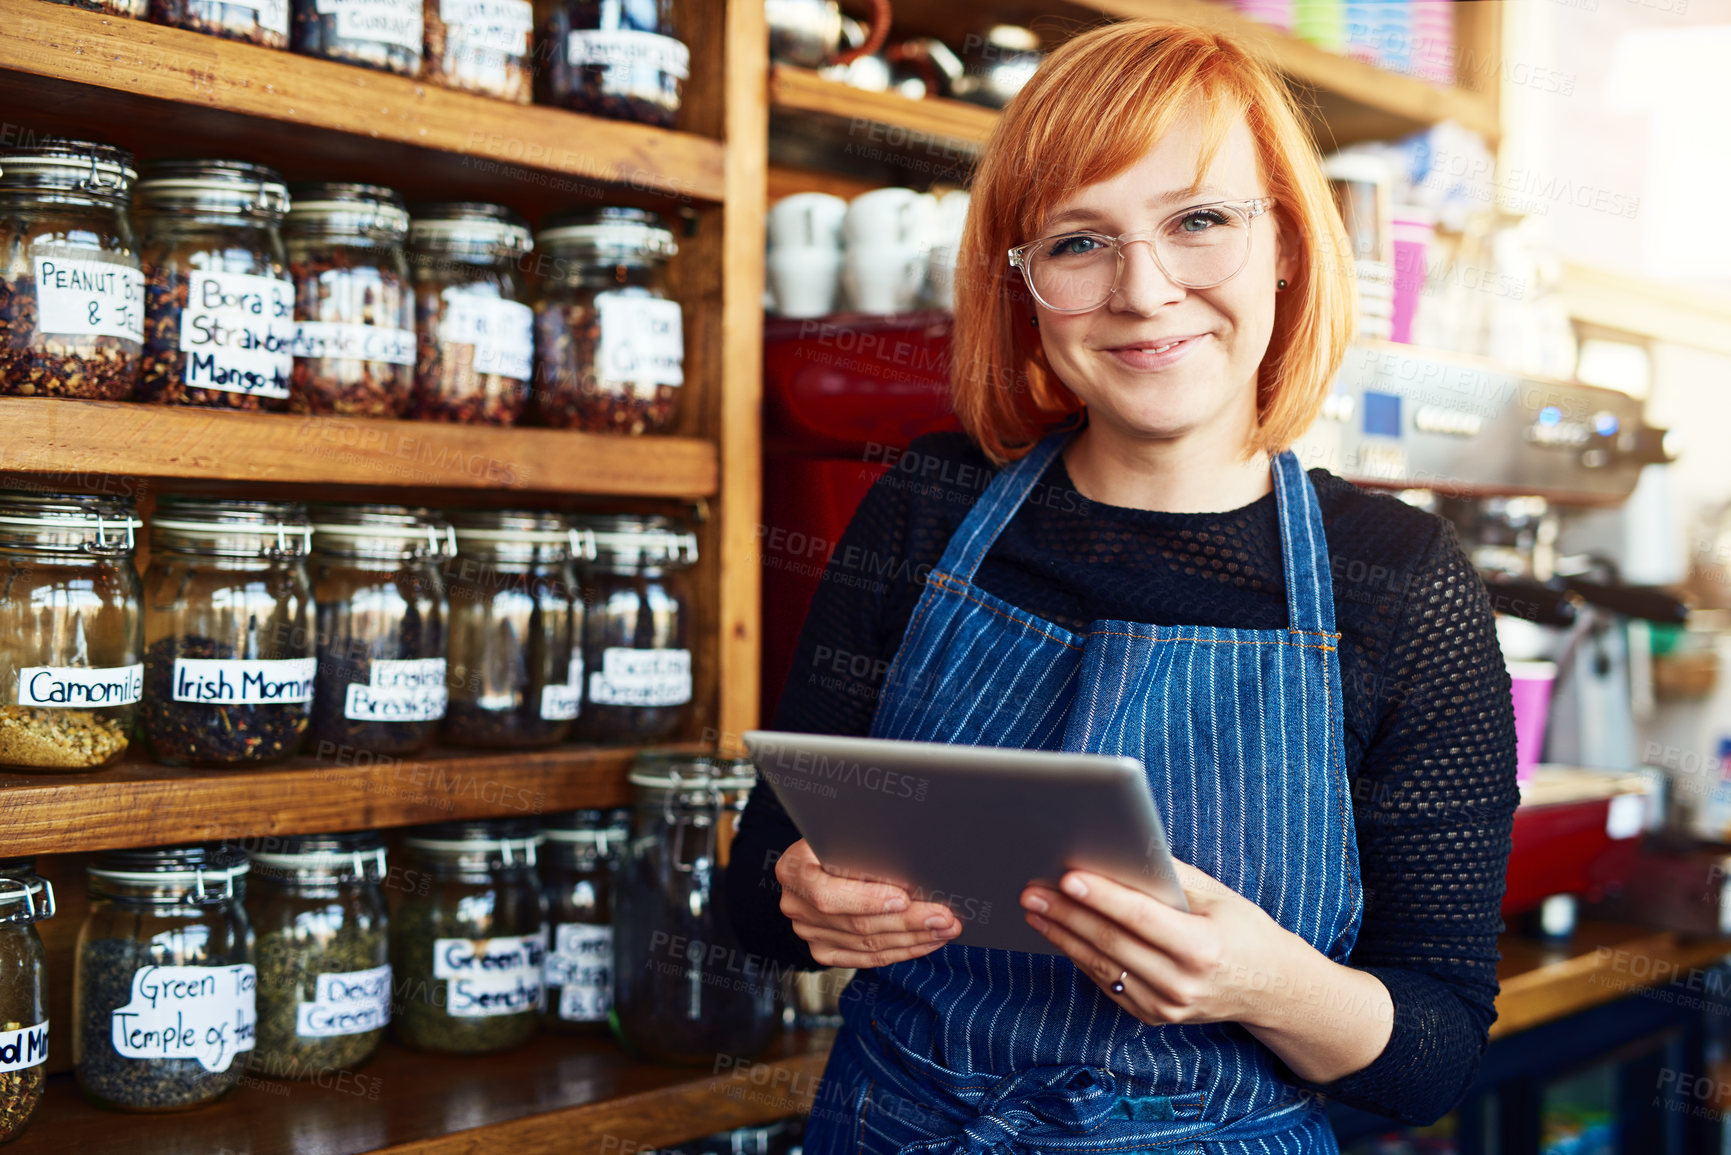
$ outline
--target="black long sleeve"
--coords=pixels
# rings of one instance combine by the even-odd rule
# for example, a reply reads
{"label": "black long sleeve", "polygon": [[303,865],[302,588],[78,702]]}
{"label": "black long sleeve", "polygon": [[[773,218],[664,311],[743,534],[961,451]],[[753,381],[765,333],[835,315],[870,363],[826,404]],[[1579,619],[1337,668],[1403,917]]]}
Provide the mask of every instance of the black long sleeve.
{"label": "black long sleeve", "polygon": [[[1343,683],[1346,757],[1351,780],[1366,913],[1349,963],[1377,976],[1391,992],[1396,1016],[1389,1045],[1368,1068],[1319,1090],[1344,1103],[1411,1122],[1431,1121],[1451,1108],[1472,1080],[1494,1016],[1499,909],[1516,803],[1512,706],[1488,597],[1447,522],[1387,496],[1369,494],[1322,470],[1312,470],[1331,556]],[[1175,514],[1091,504],[1074,489],[1060,457],[1002,534],[976,575],[980,586],[1019,607],[1079,631],[1100,618],[1274,630],[1287,626],[1275,497],[1224,513]],[[808,616],[773,725],[780,730],[866,735],[881,685],[932,566],[993,472],[983,455],[961,435],[939,434],[919,440],[869,492],[832,556]],[[816,965],[779,910],[773,862],[800,834],[761,784],[744,814],[727,883],[736,926],[747,948],[796,967]]]}

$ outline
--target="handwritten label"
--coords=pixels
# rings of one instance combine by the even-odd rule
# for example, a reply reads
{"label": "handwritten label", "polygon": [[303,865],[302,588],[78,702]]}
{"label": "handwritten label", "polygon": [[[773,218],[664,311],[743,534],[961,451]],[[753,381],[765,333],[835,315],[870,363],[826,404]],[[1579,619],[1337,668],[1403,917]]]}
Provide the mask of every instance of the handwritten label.
{"label": "handwritten label", "polygon": [[530,0],[440,0],[440,18],[446,26],[447,46],[461,55],[481,49],[521,56],[529,52],[529,41],[533,26],[533,10]]}
{"label": "handwritten label", "polygon": [[315,7],[318,13],[336,16],[335,29],[338,38],[377,42],[409,49],[420,55],[424,30],[421,0],[317,0]]}
{"label": "handwritten label", "polygon": [[350,720],[395,722],[433,721],[444,717],[448,701],[445,658],[435,659],[377,660],[371,663],[369,683],[352,683],[347,686],[344,714]]}
{"label": "handwritten label", "polygon": [[143,341],[144,301],[144,278],[140,269],[103,261],[38,256],[35,260],[35,279],[39,310],[38,327],[43,334],[108,335],[136,342]]}
{"label": "handwritten label", "polygon": [[495,374],[525,381],[532,377],[533,329],[533,309],[517,302],[445,290],[445,310],[440,323],[439,340],[445,344],[465,344],[473,347],[473,368],[478,373]]}
{"label": "handwritten label", "polygon": [[262,29],[286,36],[289,30],[289,6],[286,0],[224,0],[234,6],[252,9],[256,14],[256,23]]}
{"label": "handwritten label", "polygon": [[689,50],[685,44],[673,38],[650,32],[635,30],[581,30],[568,33],[567,50],[568,64],[574,67],[588,65],[632,67],[642,67],[664,72],[682,80],[689,76]]}
{"label": "handwritten label", "polygon": [[554,683],[543,686],[540,708],[540,716],[543,720],[556,721],[570,720],[579,716],[581,703],[581,685],[575,685]]}
{"label": "handwritten label", "polygon": [[253,1049],[256,1030],[256,969],[251,963],[217,967],[181,966],[144,966],[134,973],[130,1001],[112,1012],[111,1037],[115,1052],[131,1060],[193,1059],[209,1072],[227,1071],[236,1053]]}
{"label": "handwritten label", "polygon": [[99,708],[137,703],[142,699],[143,664],[133,664],[128,666],[93,668],[69,667],[27,667],[20,670],[17,702],[22,706]]}
{"label": "handwritten label", "polygon": [[683,343],[681,306],[677,302],[644,296],[602,293],[596,295],[600,333],[596,373],[603,384],[646,387],[683,385]]}
{"label": "handwritten label", "polygon": [[297,322],[297,331],[293,346],[293,356],[305,358],[345,358],[405,365],[414,365],[416,357],[415,334],[409,330],[362,324],[312,321]]}
{"label": "handwritten label", "polygon": [[558,1015],[564,1021],[591,1022],[607,1019],[612,1004],[613,940],[611,926],[583,924],[557,924],[554,929],[554,948],[546,960],[545,981],[547,986],[560,988]]}
{"label": "handwritten label", "polygon": [[181,318],[179,348],[186,355],[184,375],[187,386],[260,396],[287,398],[293,363],[292,349],[297,329],[293,318],[294,288],[290,281],[249,274],[193,272],[188,275],[188,301]]}
{"label": "handwritten label", "polygon": [[391,966],[385,965],[361,971],[319,974],[316,979],[314,1000],[297,1004],[296,1035],[307,1038],[324,1038],[364,1033],[383,1028],[390,1020],[391,998]]}
{"label": "handwritten label", "polygon": [[480,940],[458,939],[435,939],[433,977],[447,980],[446,1012],[455,1017],[485,1017],[523,1013],[537,1008],[541,1002],[546,943],[542,933]]}
{"label": "handwritten label", "polygon": [[209,704],[282,704],[311,702],[316,671],[316,658],[290,659],[202,659],[176,658],[173,679],[173,700]]}
{"label": "handwritten label", "polygon": [[602,669],[590,675],[589,700],[595,704],[644,707],[674,706],[688,702],[693,694],[689,651],[681,649],[656,650],[609,647],[603,651]]}
{"label": "handwritten label", "polygon": [[49,1022],[45,1020],[39,1024],[17,1030],[0,1032],[0,1072],[14,1071],[44,1064],[48,1056]]}

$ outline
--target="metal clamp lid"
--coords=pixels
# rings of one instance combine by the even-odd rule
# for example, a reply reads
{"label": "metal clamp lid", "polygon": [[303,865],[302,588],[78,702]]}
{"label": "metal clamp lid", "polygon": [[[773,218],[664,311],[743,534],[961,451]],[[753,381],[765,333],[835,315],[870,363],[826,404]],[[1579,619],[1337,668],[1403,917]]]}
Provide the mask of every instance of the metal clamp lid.
{"label": "metal clamp lid", "polygon": [[379,847],[346,851],[332,850],[314,850],[299,852],[262,852],[249,854],[249,859],[253,865],[276,871],[287,871],[327,867],[348,867],[357,878],[366,878],[369,865],[377,876],[382,877],[386,874],[386,849]]}
{"label": "metal clamp lid", "polygon": [[[0,187],[36,188],[79,193],[120,202],[125,201],[137,176],[130,153],[118,147],[94,142],[50,137],[35,147],[0,154]],[[42,183],[28,183],[25,178],[36,177]]]}
{"label": "metal clamp lid", "polygon": [[90,510],[81,514],[68,511],[45,510],[36,514],[0,513],[0,525],[59,530],[75,533],[94,533],[94,540],[83,543],[82,548],[90,552],[122,554],[130,552],[135,548],[135,531],[143,526],[143,521],[129,515],[105,517],[100,511]]}
{"label": "metal clamp lid", "polygon": [[[130,871],[109,869],[92,865],[87,867],[87,874],[91,878],[141,885],[150,885],[168,883],[192,883],[193,890],[186,900],[194,906],[233,900],[237,894],[236,881],[249,873],[250,865],[244,862],[226,866],[194,866],[186,870]],[[222,883],[221,891],[212,891],[206,883]]]}
{"label": "metal clamp lid", "polygon": [[[52,884],[48,880],[32,875],[22,879],[0,874],[0,925],[26,925],[52,918],[57,911]],[[4,911],[4,907],[22,901],[23,911]],[[36,901],[39,894],[42,901]]]}
{"label": "metal clamp lid", "polygon": [[208,203],[199,204],[199,209],[239,216],[261,216],[279,220],[291,207],[289,191],[280,174],[270,167],[241,161],[213,160],[169,160],[150,163],[135,190],[142,200],[168,206],[183,205],[196,198],[193,194],[215,194],[228,199],[221,207]]}

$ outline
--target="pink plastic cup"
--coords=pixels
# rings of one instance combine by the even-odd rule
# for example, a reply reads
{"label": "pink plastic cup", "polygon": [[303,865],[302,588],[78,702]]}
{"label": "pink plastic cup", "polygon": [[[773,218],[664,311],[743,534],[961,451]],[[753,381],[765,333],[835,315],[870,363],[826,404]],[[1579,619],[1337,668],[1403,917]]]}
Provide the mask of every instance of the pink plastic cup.
{"label": "pink plastic cup", "polygon": [[1511,681],[1517,748],[1517,781],[1523,783],[1530,779],[1543,749],[1549,705],[1556,674],[1556,664],[1546,661],[1506,661]]}
{"label": "pink plastic cup", "polygon": [[1434,240],[1435,219],[1427,210],[1414,206],[1397,206],[1393,211],[1391,229],[1394,257],[1394,276],[1392,340],[1399,343],[1411,343],[1413,321],[1426,280],[1426,258]]}

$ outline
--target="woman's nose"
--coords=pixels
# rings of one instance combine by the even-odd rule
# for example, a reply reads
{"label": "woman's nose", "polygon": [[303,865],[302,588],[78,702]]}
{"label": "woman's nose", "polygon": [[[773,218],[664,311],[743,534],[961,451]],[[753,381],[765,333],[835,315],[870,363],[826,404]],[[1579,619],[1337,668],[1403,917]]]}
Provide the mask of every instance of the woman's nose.
{"label": "woman's nose", "polygon": [[1183,298],[1188,290],[1171,280],[1158,264],[1151,239],[1139,239],[1124,244],[1120,251],[1121,268],[1117,290],[1108,301],[1108,307],[1117,311],[1133,312],[1146,315]]}

